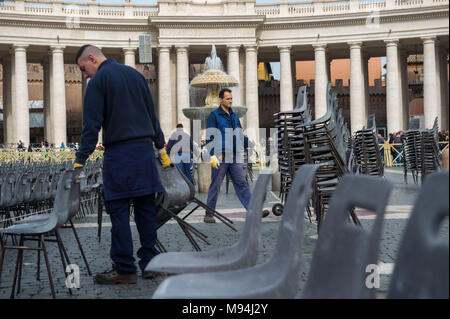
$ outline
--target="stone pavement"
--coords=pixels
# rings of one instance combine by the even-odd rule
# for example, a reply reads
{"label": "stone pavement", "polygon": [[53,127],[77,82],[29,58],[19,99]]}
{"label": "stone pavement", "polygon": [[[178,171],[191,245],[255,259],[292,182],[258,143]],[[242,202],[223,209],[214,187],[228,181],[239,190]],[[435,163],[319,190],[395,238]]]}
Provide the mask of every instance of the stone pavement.
{"label": "stone pavement", "polygon": [[[72,263],[80,266],[80,289],[72,289],[73,295],[69,295],[66,287],[63,269],[55,243],[47,243],[57,298],[85,299],[106,298],[128,299],[150,298],[157,287],[165,278],[149,280],[139,279],[137,285],[123,285],[109,286],[95,285],[92,278],[88,275],[71,229],[63,229],[61,233]],[[379,257],[379,265],[381,265],[380,288],[377,292],[377,298],[386,298],[390,277],[400,241],[411,209],[420,186],[414,185],[411,176],[405,185],[403,179],[403,171],[399,168],[386,169],[386,177],[395,184],[387,207]],[[198,210],[187,218],[188,222],[208,236],[211,245],[206,244],[200,240],[196,240],[201,248],[205,250],[231,245],[238,240],[244,224],[245,212],[235,194],[232,185],[227,196],[224,184],[217,205],[217,210],[233,220],[238,232],[233,231],[220,222],[213,224],[202,223],[203,212]],[[96,215],[89,215],[78,220],[76,226],[84,247],[93,274],[110,269],[111,263],[109,258],[110,238],[110,225],[108,216],[104,213],[102,239],[99,243],[97,237],[97,222]],[[41,258],[41,281],[36,281],[37,260],[35,251],[25,251],[21,293],[15,298],[51,298],[47,275],[43,258]],[[280,218],[271,214],[263,219],[261,241],[259,251],[258,263],[264,262],[271,256],[276,244]],[[168,222],[158,230],[158,237],[168,251],[192,251],[192,247],[179,226],[173,222]],[[316,224],[306,221],[302,263],[302,288],[305,283],[317,238]],[[7,250],[0,285],[0,298],[9,298],[12,285],[12,278],[16,257],[16,251]],[[374,215],[367,212],[357,211],[364,229],[371,227]],[[269,190],[264,207],[270,209],[273,204],[279,202],[277,195]],[[448,241],[448,218],[441,227],[440,236]],[[132,224],[135,252],[139,247],[138,234],[134,222]],[[206,201],[206,194],[197,194],[201,200]]]}

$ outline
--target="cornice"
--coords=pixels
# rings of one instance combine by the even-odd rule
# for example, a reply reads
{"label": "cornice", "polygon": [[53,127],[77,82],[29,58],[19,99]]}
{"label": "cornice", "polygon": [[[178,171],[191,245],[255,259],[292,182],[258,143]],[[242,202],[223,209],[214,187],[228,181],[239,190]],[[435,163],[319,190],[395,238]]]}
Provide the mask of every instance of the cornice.
{"label": "cornice", "polygon": [[[267,18],[264,24],[260,28],[261,30],[284,29],[312,28],[317,27],[328,27],[354,25],[366,25],[367,19],[372,12],[357,12],[359,13],[354,13],[331,15],[300,17],[281,17]],[[379,23],[401,22],[402,21],[410,22],[412,20],[419,20],[435,18],[444,18],[449,16],[449,6],[436,6],[429,8],[414,8],[410,10],[393,10],[379,11]]]}
{"label": "cornice", "polygon": [[148,20],[150,25],[159,28],[210,28],[214,27],[222,28],[227,27],[232,28],[253,27],[257,27],[265,22],[266,18],[265,16],[253,15],[243,15],[239,16],[149,16]]}

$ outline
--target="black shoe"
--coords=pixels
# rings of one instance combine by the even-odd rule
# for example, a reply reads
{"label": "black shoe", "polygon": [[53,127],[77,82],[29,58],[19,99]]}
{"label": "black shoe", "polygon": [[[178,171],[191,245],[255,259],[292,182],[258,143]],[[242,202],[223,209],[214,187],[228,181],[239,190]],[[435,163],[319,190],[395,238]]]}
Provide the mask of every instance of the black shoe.
{"label": "black shoe", "polygon": [[113,269],[96,275],[94,278],[94,282],[98,284],[107,284],[111,285],[120,284],[136,284],[137,280],[137,276],[135,273],[123,274],[119,274],[117,271],[117,266],[113,264]]}
{"label": "black shoe", "polygon": [[161,276],[162,274],[160,272],[148,271],[143,271],[142,274],[142,278],[145,279],[153,279]]}

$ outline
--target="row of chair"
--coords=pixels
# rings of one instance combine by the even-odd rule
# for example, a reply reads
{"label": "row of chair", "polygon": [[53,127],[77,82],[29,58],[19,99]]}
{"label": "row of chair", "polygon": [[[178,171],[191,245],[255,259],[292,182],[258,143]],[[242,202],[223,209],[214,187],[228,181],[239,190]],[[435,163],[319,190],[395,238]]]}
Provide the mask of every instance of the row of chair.
{"label": "row of chair", "polygon": [[[393,184],[380,177],[361,175],[346,175],[341,179],[332,196],[328,212],[319,234],[306,283],[301,292],[302,250],[304,235],[304,213],[313,192],[313,182],[320,165],[306,164],[297,171],[289,193],[278,233],[277,243],[271,258],[263,263],[256,265],[261,225],[261,213],[271,172],[263,170],[257,180],[241,236],[234,245],[209,251],[197,252],[170,252],[157,255],[149,263],[145,270],[176,274],[164,280],[153,293],[153,298],[190,299],[279,298],[374,298],[376,292],[373,286],[367,284],[368,279],[367,265],[378,265],[378,256],[385,209]],[[449,189],[449,173],[439,172],[428,176],[419,194],[402,238],[389,288],[388,298],[449,298],[449,243],[438,237],[439,224],[449,215],[448,193]],[[365,229],[348,222],[348,212],[356,206],[376,212],[376,217],[372,229]]]}
{"label": "row of chair", "polygon": [[[16,287],[19,294],[20,290],[24,250],[38,250],[37,263],[38,267],[36,277],[39,281],[40,273],[40,252],[43,252],[48,273],[52,297],[56,298],[47,250],[45,242],[57,242],[63,267],[65,273],[67,265],[71,264],[63,242],[60,235],[60,228],[72,228],[77,243],[89,275],[92,274],[79,237],[73,223],[73,219],[79,216],[83,191],[86,197],[92,197],[89,193],[98,192],[98,185],[93,183],[102,181],[93,177],[98,175],[98,162],[87,162],[82,175],[82,168],[72,169],[74,163],[68,162],[51,165],[40,164],[44,167],[51,167],[46,173],[52,176],[52,185],[57,180],[54,196],[44,205],[27,206],[28,210],[26,214],[21,213],[21,203],[11,206],[4,207],[0,230],[1,253],[0,258],[0,279],[2,270],[4,258],[7,250],[18,250],[16,266],[14,272],[13,286],[10,298],[14,298]],[[26,245],[28,241],[37,241],[38,247]],[[29,174],[36,173],[32,169]],[[2,183],[2,191],[4,187],[6,183]],[[69,294],[73,293],[69,287]],[[36,171],[36,167],[31,168]]]}

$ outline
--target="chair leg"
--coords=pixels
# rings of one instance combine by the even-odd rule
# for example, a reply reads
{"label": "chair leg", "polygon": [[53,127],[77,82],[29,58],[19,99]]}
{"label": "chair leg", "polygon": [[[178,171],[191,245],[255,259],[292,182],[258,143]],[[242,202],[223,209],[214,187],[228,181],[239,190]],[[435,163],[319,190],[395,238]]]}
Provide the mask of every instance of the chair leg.
{"label": "chair leg", "polygon": [[[18,278],[18,284],[16,296],[17,294],[18,296],[21,289],[22,270],[23,268],[23,250],[21,250],[20,253],[19,273]],[[21,235],[20,246],[23,246],[25,240],[24,240]]]}
{"label": "chair leg", "polygon": [[[63,271],[66,278],[67,278],[66,269],[67,265],[66,263],[66,259],[69,265],[70,264],[70,260],[68,258],[67,253],[66,253],[58,230],[55,230],[55,234],[58,247],[60,254],[61,259],[63,267]],[[69,294],[72,295],[72,291],[71,288],[68,288]]]}
{"label": "chair leg", "polygon": [[[37,259],[37,273],[36,278],[39,282],[40,280],[40,264],[41,250],[36,251],[38,252]],[[42,242],[38,241],[38,248],[41,248],[41,243]]]}
{"label": "chair leg", "polygon": [[[14,299],[16,285],[17,281],[19,264],[20,264],[20,256],[22,251],[23,250],[19,248],[18,250],[16,264],[13,279],[13,285],[10,297],[10,299]],[[23,243],[22,234],[20,237],[20,244],[22,245]]]}
{"label": "chair leg", "polygon": [[97,215],[98,213],[98,239],[99,243],[101,242],[101,238],[102,224],[102,214],[103,210],[101,202],[102,199],[100,193],[97,198],[98,203]]}
{"label": "chair leg", "polygon": [[83,259],[85,263],[86,267],[88,271],[89,276],[92,276],[92,274],[85,255],[84,251],[82,247],[81,242],[78,235],[73,223],[71,219],[69,219],[70,224],[73,231],[79,248]]}
{"label": "chair leg", "polygon": [[49,280],[50,284],[51,292],[53,299],[56,299],[55,291],[52,277],[51,272],[48,256],[44,240],[44,235],[40,235],[40,239],[44,256],[45,261],[48,275]]}
{"label": "chair leg", "polygon": [[2,247],[2,250],[0,256],[0,282],[1,280],[2,270],[4,257],[6,252],[6,248],[4,247]]}

